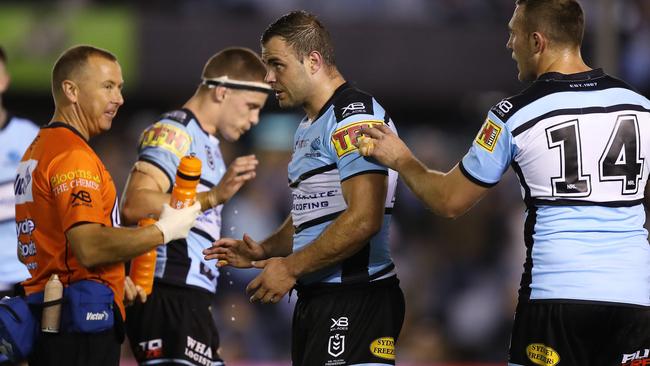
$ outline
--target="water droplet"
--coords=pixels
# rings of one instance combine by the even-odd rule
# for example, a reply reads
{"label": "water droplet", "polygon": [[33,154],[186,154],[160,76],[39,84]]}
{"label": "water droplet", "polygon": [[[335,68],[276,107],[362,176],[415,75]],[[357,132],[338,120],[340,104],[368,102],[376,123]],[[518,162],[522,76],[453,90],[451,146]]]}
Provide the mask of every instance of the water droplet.
{"label": "water droplet", "polygon": [[229,281],[229,284],[232,285],[233,285],[233,281]]}
{"label": "water droplet", "polygon": [[234,214],[237,215],[238,214],[238,210],[234,210]]}
{"label": "water droplet", "polygon": [[233,303],[231,307],[234,308],[237,306],[234,304]]}
{"label": "water droplet", "polygon": [[233,321],[233,322],[237,319],[234,317],[235,316],[231,317],[231,321]]}
{"label": "water droplet", "polygon": [[233,225],[231,228],[230,226],[230,231],[233,232],[235,231],[235,227]]}
{"label": "water droplet", "polygon": [[226,273],[226,276],[230,276],[230,272],[228,270]]}

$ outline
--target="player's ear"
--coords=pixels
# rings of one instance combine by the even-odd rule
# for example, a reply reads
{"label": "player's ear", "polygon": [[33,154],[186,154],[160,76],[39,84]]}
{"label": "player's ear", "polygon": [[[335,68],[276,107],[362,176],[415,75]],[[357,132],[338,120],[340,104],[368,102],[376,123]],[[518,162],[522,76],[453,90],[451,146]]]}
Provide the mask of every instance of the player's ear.
{"label": "player's ear", "polygon": [[542,33],[538,32],[533,32],[531,35],[531,43],[532,49],[534,53],[539,53],[543,52],[546,48],[548,44],[548,40],[547,39]]}
{"label": "player's ear", "polygon": [[228,92],[228,88],[227,88],[223,86],[218,86],[214,88],[213,88],[211,94],[214,101],[218,103],[222,103],[226,98],[226,96]]}
{"label": "player's ear", "polygon": [[314,74],[322,68],[323,66],[324,61],[322,55],[317,51],[312,51],[305,57],[307,64],[308,69],[312,75],[313,74]]}

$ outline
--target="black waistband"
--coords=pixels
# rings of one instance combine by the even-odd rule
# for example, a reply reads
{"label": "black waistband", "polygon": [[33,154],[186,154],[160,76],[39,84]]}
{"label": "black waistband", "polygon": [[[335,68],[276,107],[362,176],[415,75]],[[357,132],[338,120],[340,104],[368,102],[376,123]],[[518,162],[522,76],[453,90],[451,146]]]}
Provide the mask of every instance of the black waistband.
{"label": "black waistband", "polygon": [[308,297],[338,292],[355,291],[362,289],[372,290],[399,285],[399,281],[396,275],[384,279],[368,282],[352,283],[348,284],[336,283],[319,283],[308,285],[297,284],[294,288],[297,292],[299,297]]}
{"label": "black waistband", "polygon": [[160,289],[165,292],[175,296],[190,297],[194,297],[198,298],[203,301],[211,302],[215,294],[203,288],[196,286],[184,284],[172,283],[160,278],[154,278],[154,284],[156,289]]}

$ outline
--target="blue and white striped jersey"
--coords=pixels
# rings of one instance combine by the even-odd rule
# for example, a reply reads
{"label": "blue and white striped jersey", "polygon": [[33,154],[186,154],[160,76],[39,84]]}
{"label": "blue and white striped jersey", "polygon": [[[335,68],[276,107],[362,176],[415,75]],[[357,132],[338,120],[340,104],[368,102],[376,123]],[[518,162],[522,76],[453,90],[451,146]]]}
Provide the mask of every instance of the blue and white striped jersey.
{"label": "blue and white striped jersey", "polygon": [[342,193],[341,182],[360,174],[377,173],[388,175],[389,183],[385,204],[386,210],[382,229],[359,252],[340,263],[309,274],[298,280],[301,284],[306,285],[319,282],[330,283],[345,283],[366,282],[394,275],[394,266],[391,259],[388,244],[388,232],[397,178],[397,174],[369,159],[361,156],[354,145],[359,131],[363,126],[386,124],[394,131],[394,125],[381,105],[371,96],[352,87],[347,83],[338,88],[313,122],[304,117],[295,134],[293,155],[288,167],[289,183],[292,190],[293,204],[291,213],[295,231],[293,242],[293,250],[298,251],[316,239],[335,218],[347,208]]}
{"label": "blue and white striped jersey", "polygon": [[527,217],[525,227],[526,261],[519,295],[524,299],[566,299],[646,305],[650,305],[650,249],[645,228],[645,212],[642,204],[649,171],[650,145],[650,101],[633,90],[629,86],[598,69],[581,73],[568,75],[549,73],[543,75],[521,94],[504,100],[491,109],[482,128],[460,166],[462,171],[471,180],[486,187],[496,184],[508,166],[512,166],[520,181],[522,194],[527,206]]}
{"label": "blue and white striped jersey", "polygon": [[[202,161],[202,169],[198,192],[207,191],[218,183],[227,170],[220,150],[218,139],[202,129],[193,113],[188,108],[165,113],[159,121],[148,127],[142,134],[139,145],[139,160],[153,164],[163,171],[170,180],[170,193],[178,165],[183,156],[193,153]],[[196,287],[212,292],[216,291],[218,273],[215,260],[205,261],[201,250],[211,246],[212,242],[220,238],[222,205],[202,212],[186,239],[178,240],[158,247],[155,277],[160,281],[177,285]]]}
{"label": "blue and white striped jersey", "polygon": [[[31,277],[24,264],[18,260],[16,249],[17,241],[15,215],[14,183],[17,173],[17,168],[24,152],[38,133],[39,129],[34,123],[28,120],[8,115],[6,124],[0,129],[0,291],[9,289],[14,284]],[[28,248],[19,246],[19,250],[28,250]]]}

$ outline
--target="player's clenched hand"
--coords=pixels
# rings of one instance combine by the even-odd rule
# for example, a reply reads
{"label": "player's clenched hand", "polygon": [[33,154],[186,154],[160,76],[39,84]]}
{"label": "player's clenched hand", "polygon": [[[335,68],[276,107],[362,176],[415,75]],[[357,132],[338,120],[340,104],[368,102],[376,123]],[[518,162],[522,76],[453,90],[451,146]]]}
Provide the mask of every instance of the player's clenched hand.
{"label": "player's clenched hand", "polygon": [[356,145],[361,155],[372,157],[382,164],[397,171],[401,163],[412,157],[412,153],[400,138],[386,125],[380,125],[372,128],[365,127],[360,130]]}
{"label": "player's clenched hand", "polygon": [[293,274],[285,258],[279,257],[275,257],[265,260],[253,262],[253,267],[263,269],[263,270],[257,277],[250,282],[246,289],[247,294],[250,295],[250,302],[273,303],[279,302],[282,298],[296,283],[296,278]]}
{"label": "player's clenched hand", "polygon": [[135,285],[129,276],[126,276],[124,286],[125,293],[124,294],[124,305],[129,306],[133,304],[137,299],[141,303],[145,303],[147,299],[147,296],[144,290],[141,286]]}
{"label": "player's clenched hand", "polygon": [[222,238],[213,243],[211,247],[203,250],[205,260],[218,259],[217,267],[221,267],[228,265],[238,268],[248,268],[252,267],[251,261],[265,259],[265,254],[263,248],[248,235],[244,233],[243,240],[239,240],[228,238]]}
{"label": "player's clenched hand", "polygon": [[230,200],[235,193],[237,193],[244,183],[254,178],[256,174],[255,170],[259,162],[253,154],[236,158],[230,165],[218,185],[211,189],[214,199],[213,204],[222,204]]}

